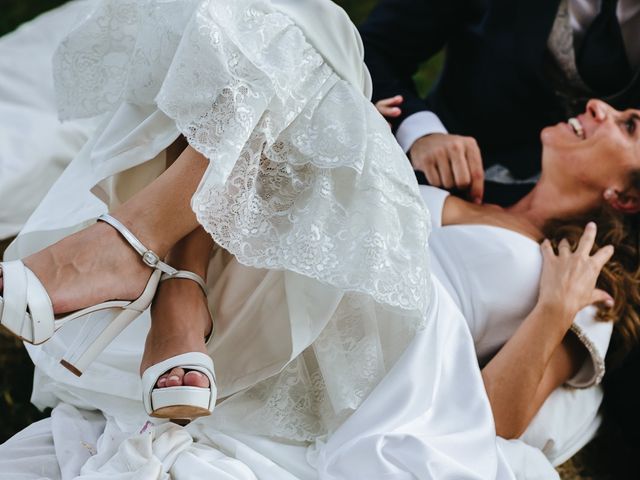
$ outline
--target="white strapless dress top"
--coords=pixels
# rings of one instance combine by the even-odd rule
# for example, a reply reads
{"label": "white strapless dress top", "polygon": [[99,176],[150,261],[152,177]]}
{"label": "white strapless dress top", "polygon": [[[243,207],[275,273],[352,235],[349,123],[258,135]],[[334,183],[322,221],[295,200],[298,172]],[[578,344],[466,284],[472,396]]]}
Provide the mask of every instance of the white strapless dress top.
{"label": "white strapless dress top", "polygon": [[[433,273],[442,283],[462,312],[469,326],[480,364],[485,365],[515,332],[521,323],[533,308],[537,300],[542,263],[539,243],[525,236],[501,227],[475,224],[453,225],[442,226],[442,212],[448,192],[433,187],[421,186],[421,193],[431,213],[433,230],[430,239]],[[604,361],[612,331],[612,323],[596,320],[596,307],[587,307],[578,313],[571,328],[591,355],[577,374],[566,384],[578,388],[586,388],[600,383],[605,370]]]}

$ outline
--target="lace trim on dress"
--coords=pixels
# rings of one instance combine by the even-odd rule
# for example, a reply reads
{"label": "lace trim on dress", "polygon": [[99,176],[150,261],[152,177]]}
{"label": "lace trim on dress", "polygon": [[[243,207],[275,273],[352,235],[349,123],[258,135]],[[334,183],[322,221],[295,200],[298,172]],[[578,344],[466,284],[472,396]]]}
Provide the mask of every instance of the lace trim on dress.
{"label": "lace trim on dress", "polygon": [[264,268],[286,268],[341,288],[370,294],[379,302],[425,314],[431,289],[428,273],[427,237],[430,226],[409,163],[375,110],[353,86],[339,79],[314,48],[308,44],[301,30],[285,15],[273,9],[268,1],[242,0],[192,1],[102,0],[90,17],[65,40],[55,56],[54,67],[61,117],[66,118],[95,115],[114,108],[120,102],[144,105],[155,104],[176,123],[191,145],[212,161],[192,202],[199,221],[220,245],[232,252],[244,264]]}

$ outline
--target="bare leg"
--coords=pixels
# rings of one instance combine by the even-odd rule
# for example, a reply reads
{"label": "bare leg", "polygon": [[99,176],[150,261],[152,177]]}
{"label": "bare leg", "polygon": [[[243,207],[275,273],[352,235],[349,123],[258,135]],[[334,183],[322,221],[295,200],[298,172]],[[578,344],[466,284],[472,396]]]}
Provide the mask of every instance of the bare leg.
{"label": "bare leg", "polygon": [[[198,285],[191,280],[173,279],[161,283],[151,308],[152,324],[145,345],[145,351],[141,364],[141,374],[148,367],[172,356],[188,352],[206,352],[204,338],[211,332],[212,324],[206,298]],[[202,227],[198,227],[173,247],[167,257],[167,262],[178,269],[191,271],[205,278],[211,252],[214,245],[211,238]],[[192,371],[186,374],[182,368],[176,368],[161,377],[158,381],[158,387],[167,387],[184,385],[202,387],[208,387],[208,379],[200,373]]]}
{"label": "bare leg", "polygon": [[[46,249],[24,259],[24,263],[36,274],[49,294],[56,314],[72,311],[111,299],[130,300],[137,298],[142,291],[151,272],[115,229],[101,222],[90,227],[66,238]],[[199,225],[190,206],[190,200],[208,165],[208,160],[189,146],[171,166],[157,179],[117,209],[112,214],[122,222],[148,247],[164,257],[171,247]]]}

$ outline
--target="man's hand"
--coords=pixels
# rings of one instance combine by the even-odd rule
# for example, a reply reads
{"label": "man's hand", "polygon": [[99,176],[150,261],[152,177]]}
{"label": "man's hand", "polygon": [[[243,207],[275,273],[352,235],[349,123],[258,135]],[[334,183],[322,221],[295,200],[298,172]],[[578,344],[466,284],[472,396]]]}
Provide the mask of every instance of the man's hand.
{"label": "man's hand", "polygon": [[402,111],[401,112],[400,106],[403,102],[403,98],[400,94],[390,98],[382,99],[375,103],[376,108],[386,119],[395,118],[401,115]]}
{"label": "man's hand", "polygon": [[410,150],[409,155],[414,169],[423,172],[431,185],[447,189],[456,188],[462,190],[468,190],[471,200],[477,203],[482,203],[484,188],[484,172],[482,160],[479,148],[474,138],[448,134],[436,133],[421,137],[415,141]]}

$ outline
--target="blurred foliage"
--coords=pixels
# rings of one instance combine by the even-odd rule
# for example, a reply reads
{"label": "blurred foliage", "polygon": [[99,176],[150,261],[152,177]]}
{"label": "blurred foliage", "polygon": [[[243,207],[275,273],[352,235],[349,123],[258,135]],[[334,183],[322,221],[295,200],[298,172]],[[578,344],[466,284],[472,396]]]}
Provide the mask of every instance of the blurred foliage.
{"label": "blurred foliage", "polygon": [[0,8],[2,12],[0,16],[0,35],[3,35],[13,30],[22,23],[31,19],[43,12],[64,4],[68,0],[0,0]]}
{"label": "blurred foliage", "polygon": [[[417,89],[421,96],[425,96],[437,78],[442,67],[443,59],[443,53],[441,53],[422,65],[418,72],[414,77]],[[342,6],[356,25],[364,21],[371,10],[377,2],[377,0],[335,0],[336,3]]]}

